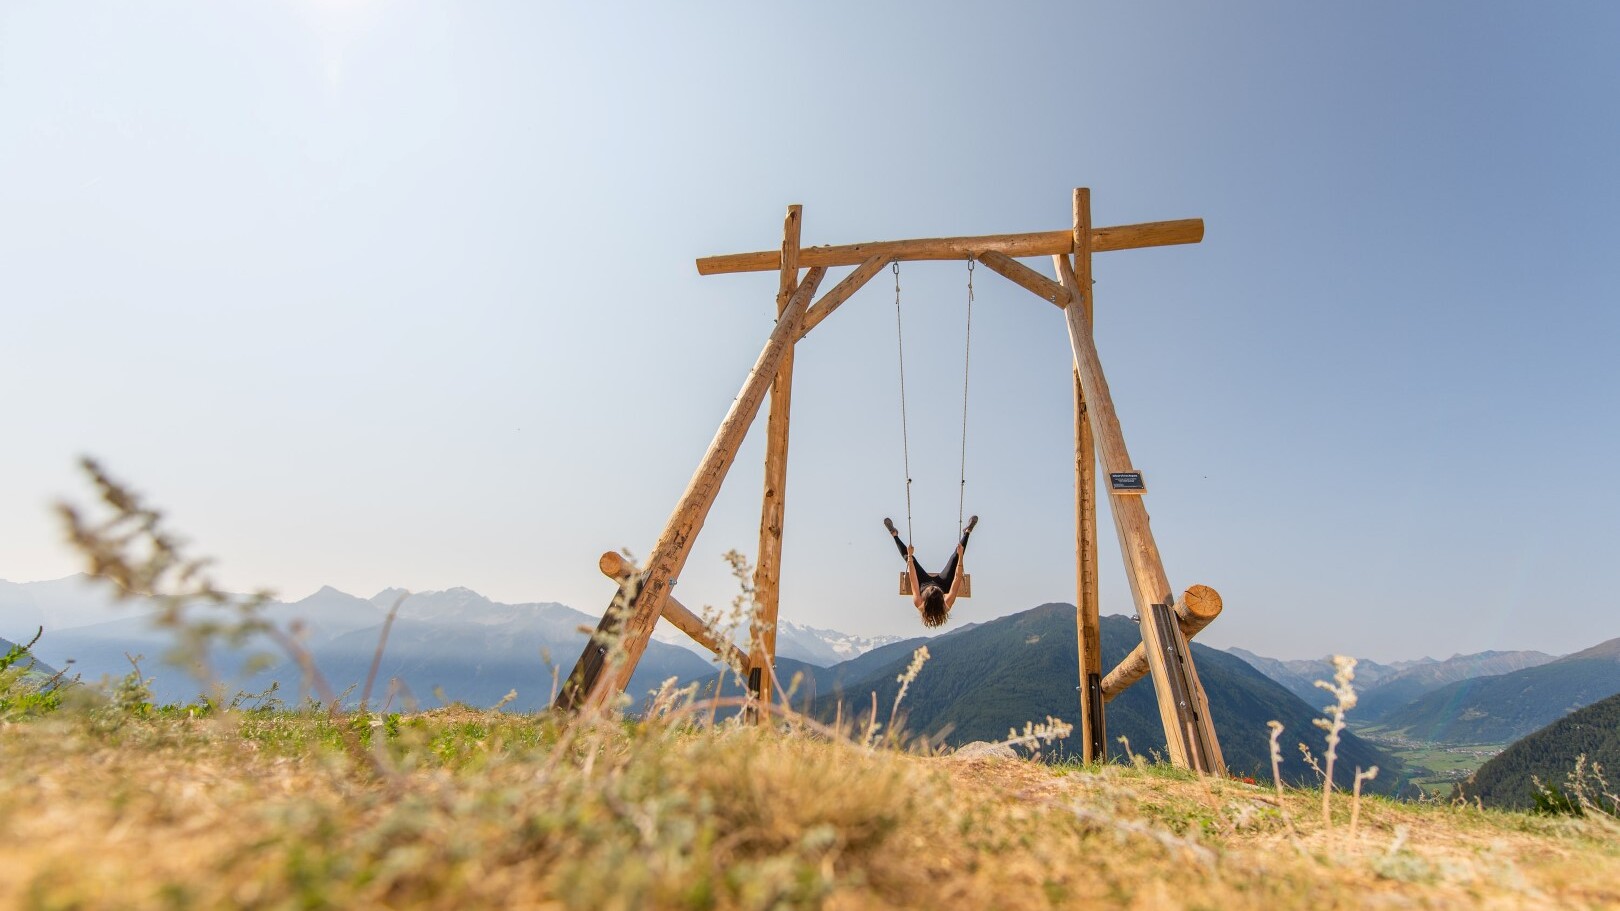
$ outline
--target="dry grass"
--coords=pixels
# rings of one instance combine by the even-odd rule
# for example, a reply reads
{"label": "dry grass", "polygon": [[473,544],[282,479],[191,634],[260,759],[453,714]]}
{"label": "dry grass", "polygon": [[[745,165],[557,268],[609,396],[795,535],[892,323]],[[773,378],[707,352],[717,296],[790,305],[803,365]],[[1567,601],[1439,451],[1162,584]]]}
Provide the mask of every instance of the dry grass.
{"label": "dry grass", "polygon": [[1620,907],[1620,852],[1611,833],[1590,821],[1363,800],[1359,831],[1349,836],[1350,798],[1334,796],[1335,828],[1321,828],[1318,792],[1284,792],[1298,837],[1285,827],[1272,788],[1197,778],[1158,767],[1058,768],[1017,760],[956,761],[750,728],[693,729],[670,724],[555,726],[550,720],[459,710],[405,718],[347,719],[391,772],[381,778],[353,756],[324,715],[248,714],[217,718],[113,718],[105,711],[71,711],[0,729],[0,906],[30,908],[347,908],[373,906],[411,908],[1127,907],[1131,908]]}

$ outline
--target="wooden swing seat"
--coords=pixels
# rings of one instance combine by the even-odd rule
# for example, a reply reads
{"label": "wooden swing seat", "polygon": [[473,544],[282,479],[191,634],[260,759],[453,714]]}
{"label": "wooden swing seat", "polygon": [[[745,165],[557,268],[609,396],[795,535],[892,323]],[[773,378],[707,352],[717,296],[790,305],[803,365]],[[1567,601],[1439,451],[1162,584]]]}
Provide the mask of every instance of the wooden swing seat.
{"label": "wooden swing seat", "polygon": [[[958,586],[958,598],[968,598],[972,597],[971,588],[971,574],[965,572],[960,574],[960,582]],[[911,577],[909,572],[900,572],[900,579],[899,594],[907,596],[914,595],[911,583]]]}

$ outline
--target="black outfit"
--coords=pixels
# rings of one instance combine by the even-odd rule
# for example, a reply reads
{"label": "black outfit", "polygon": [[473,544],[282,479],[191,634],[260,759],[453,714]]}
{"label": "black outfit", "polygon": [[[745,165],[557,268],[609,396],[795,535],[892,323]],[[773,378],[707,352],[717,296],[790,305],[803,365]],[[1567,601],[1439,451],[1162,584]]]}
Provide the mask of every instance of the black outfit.
{"label": "black outfit", "polygon": [[931,574],[922,569],[892,526],[890,526],[891,533],[903,558],[909,559],[911,565],[916,571],[918,591],[931,584],[938,586],[943,591],[949,591],[955,578],[960,554],[964,551],[977,520],[976,515],[964,531],[957,550],[953,551],[942,572],[938,575]]}

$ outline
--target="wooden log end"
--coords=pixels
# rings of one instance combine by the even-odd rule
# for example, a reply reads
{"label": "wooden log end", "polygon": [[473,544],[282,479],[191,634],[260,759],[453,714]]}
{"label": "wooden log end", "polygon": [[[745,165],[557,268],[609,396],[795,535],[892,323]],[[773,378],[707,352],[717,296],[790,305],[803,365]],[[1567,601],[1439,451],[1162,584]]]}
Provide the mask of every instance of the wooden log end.
{"label": "wooden log end", "polygon": [[603,553],[599,560],[599,569],[606,577],[618,579],[629,574],[634,569],[621,553],[613,551]]}
{"label": "wooden log end", "polygon": [[1193,585],[1184,592],[1182,603],[1188,614],[1208,622],[1212,620],[1220,614],[1223,608],[1222,598],[1214,589],[1204,585]]}

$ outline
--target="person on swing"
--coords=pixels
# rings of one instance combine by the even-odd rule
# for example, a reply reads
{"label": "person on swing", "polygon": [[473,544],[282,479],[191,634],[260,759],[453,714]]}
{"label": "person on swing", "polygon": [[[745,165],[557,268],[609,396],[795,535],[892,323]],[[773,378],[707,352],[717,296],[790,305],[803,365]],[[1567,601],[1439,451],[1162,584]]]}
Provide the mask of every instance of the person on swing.
{"label": "person on swing", "polygon": [[914,602],[926,627],[939,627],[947,622],[949,613],[957,597],[962,575],[960,567],[971,534],[978,520],[976,515],[970,518],[955,550],[939,575],[930,574],[920,567],[911,548],[901,539],[891,519],[885,518],[884,523],[894,540],[902,556],[907,562]]}

